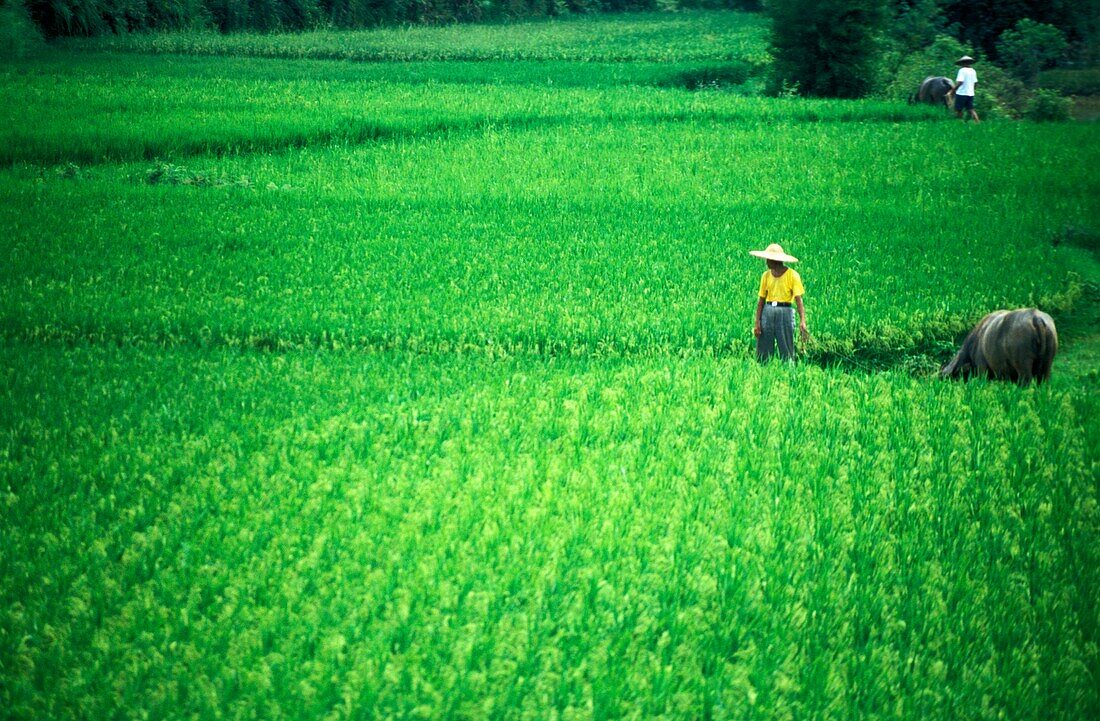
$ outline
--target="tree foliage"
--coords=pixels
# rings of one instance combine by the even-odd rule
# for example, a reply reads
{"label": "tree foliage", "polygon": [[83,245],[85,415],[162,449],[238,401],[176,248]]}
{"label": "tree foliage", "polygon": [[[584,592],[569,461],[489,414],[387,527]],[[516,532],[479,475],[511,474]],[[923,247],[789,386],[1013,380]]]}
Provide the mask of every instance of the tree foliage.
{"label": "tree foliage", "polygon": [[771,89],[776,92],[786,88],[797,88],[798,93],[810,96],[848,98],[861,97],[869,92],[874,72],[876,47],[887,17],[885,0],[769,0],[765,6],[773,21],[771,44],[774,61]]}
{"label": "tree foliage", "polygon": [[1047,89],[1040,89],[1035,92],[1024,113],[1025,118],[1038,122],[1057,122],[1066,121],[1071,118],[1072,100],[1061,95],[1056,91]]}
{"label": "tree foliage", "polygon": [[940,34],[944,33],[947,22],[942,10],[943,0],[891,0],[890,6],[889,34],[895,46],[904,52],[911,52],[930,46]]}
{"label": "tree foliage", "polygon": [[1069,46],[1063,33],[1055,26],[1023,19],[1013,28],[1004,32],[997,43],[997,47],[1002,64],[1018,78],[1032,84],[1041,70],[1050,68],[1068,52]]}
{"label": "tree foliage", "polygon": [[1100,0],[948,0],[944,5],[944,13],[949,21],[958,25],[961,40],[965,43],[975,46],[994,59],[999,59],[997,41],[1002,34],[1024,19],[1055,26],[1063,32],[1071,43],[1077,45],[1083,54],[1096,42],[1100,28]]}

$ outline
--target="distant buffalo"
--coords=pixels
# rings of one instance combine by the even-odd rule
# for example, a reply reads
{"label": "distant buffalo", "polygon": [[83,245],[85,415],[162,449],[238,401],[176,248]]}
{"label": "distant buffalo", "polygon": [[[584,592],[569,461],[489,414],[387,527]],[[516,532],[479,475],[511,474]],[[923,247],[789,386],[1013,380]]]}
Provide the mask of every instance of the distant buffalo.
{"label": "distant buffalo", "polygon": [[995,379],[1013,381],[1023,386],[1035,379],[1038,384],[1049,378],[1058,343],[1055,325],[1050,316],[1036,309],[1021,309],[1012,311],[996,311],[984,317],[967,335],[955,357],[941,369],[940,377],[965,379],[973,375],[984,375]]}
{"label": "distant buffalo", "polygon": [[953,83],[949,78],[942,76],[929,76],[923,80],[917,92],[909,98],[911,103],[942,104],[946,107],[950,108],[950,97],[948,93],[953,87]]}

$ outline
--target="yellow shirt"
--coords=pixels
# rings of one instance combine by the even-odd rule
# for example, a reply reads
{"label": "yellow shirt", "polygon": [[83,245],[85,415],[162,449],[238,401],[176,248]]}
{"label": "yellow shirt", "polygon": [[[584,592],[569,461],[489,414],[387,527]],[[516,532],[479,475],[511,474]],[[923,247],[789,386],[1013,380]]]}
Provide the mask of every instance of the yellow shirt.
{"label": "yellow shirt", "polygon": [[774,301],[791,303],[795,297],[804,295],[804,289],[799,273],[788,267],[785,272],[777,278],[769,270],[765,271],[761,279],[759,297],[768,302]]}

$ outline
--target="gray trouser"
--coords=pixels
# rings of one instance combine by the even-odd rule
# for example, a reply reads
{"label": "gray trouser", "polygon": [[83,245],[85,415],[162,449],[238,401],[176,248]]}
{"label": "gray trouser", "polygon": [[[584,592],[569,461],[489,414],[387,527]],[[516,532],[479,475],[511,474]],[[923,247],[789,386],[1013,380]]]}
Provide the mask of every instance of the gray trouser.
{"label": "gray trouser", "polygon": [[780,357],[784,360],[794,360],[793,318],[793,307],[776,307],[765,305],[762,312],[761,319],[762,332],[757,341],[757,357],[760,362],[765,362],[769,360],[773,352],[775,344],[778,343]]}

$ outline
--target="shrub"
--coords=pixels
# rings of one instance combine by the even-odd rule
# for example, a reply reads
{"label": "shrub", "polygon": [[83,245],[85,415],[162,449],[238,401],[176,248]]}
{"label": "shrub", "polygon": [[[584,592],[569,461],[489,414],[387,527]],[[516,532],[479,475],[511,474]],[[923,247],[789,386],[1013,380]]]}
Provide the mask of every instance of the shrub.
{"label": "shrub", "polygon": [[[912,53],[888,57],[884,60],[881,75],[885,79],[878,94],[889,99],[901,100],[907,99],[917,91],[922,80],[927,76],[942,75],[954,80],[957,70],[954,61],[964,54],[975,54],[972,50],[951,37],[940,35],[930,46]],[[978,111],[983,117],[994,118],[1002,117],[1019,118],[1027,108],[1031,95],[1026,85],[993,63],[982,60],[976,67],[979,79],[976,102]]]}
{"label": "shrub", "polygon": [[1024,113],[1024,117],[1030,120],[1040,122],[1059,122],[1069,120],[1072,101],[1068,98],[1063,97],[1053,90],[1039,89],[1033,95]]}
{"label": "shrub", "polygon": [[897,53],[885,56],[880,76],[883,80],[881,95],[891,99],[907,99],[916,92],[925,77],[941,75],[954,79],[955,75],[954,61],[970,51],[952,37],[940,35],[928,46],[910,53]]}
{"label": "shrub", "polygon": [[976,101],[980,114],[984,110],[983,117],[994,118],[998,117],[1019,118],[1026,109],[1031,98],[1031,92],[1028,86],[997,65],[989,62],[984,62],[975,67],[979,78]]}

